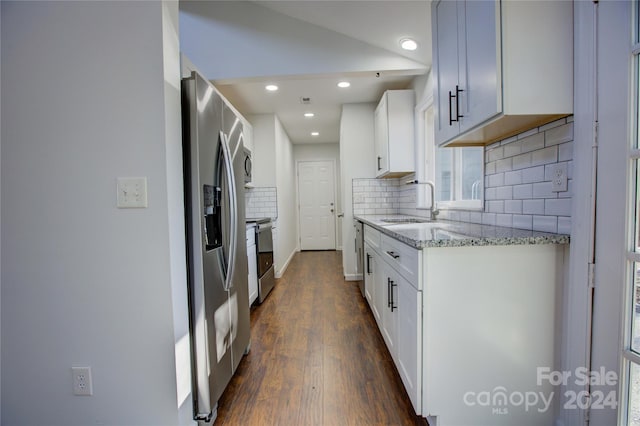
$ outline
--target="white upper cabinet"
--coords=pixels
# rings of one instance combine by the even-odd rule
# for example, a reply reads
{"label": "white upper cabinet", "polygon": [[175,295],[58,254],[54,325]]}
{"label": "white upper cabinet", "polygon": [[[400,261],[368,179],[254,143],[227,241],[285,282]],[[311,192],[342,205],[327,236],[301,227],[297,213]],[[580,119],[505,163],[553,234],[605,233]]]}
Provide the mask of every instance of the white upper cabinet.
{"label": "white upper cabinet", "polygon": [[506,1],[480,0],[438,1],[432,4],[433,44],[433,67],[435,102],[435,142],[442,146],[485,145],[568,115],[573,113],[573,15],[571,2]]}
{"label": "white upper cabinet", "polygon": [[414,161],[414,114],[415,96],[413,90],[391,90],[384,93],[375,111],[374,120],[374,134],[376,157],[376,177],[399,177],[414,172],[415,168]]}

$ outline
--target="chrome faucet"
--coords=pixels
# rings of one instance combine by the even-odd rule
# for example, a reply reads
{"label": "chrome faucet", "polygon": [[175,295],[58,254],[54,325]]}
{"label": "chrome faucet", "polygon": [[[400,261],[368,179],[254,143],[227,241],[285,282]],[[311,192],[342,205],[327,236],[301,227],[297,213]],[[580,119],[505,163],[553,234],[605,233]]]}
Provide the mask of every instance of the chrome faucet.
{"label": "chrome faucet", "polygon": [[404,183],[408,185],[414,184],[419,185],[428,185],[431,190],[430,219],[430,220],[434,221],[439,213],[439,211],[436,207],[435,202],[435,187],[434,183],[430,181],[420,182],[417,180],[409,180]]}

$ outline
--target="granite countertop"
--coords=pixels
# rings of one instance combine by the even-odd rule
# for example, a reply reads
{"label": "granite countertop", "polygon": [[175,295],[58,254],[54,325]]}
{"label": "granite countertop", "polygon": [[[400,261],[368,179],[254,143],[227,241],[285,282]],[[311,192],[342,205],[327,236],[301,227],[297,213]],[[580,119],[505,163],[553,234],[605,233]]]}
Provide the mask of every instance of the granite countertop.
{"label": "granite countertop", "polygon": [[[355,215],[355,219],[372,227],[391,237],[418,249],[429,247],[448,247],[471,246],[505,245],[544,244],[568,244],[570,240],[568,235],[541,232],[512,228],[494,226],[444,220],[430,221],[424,218],[417,218],[405,215]],[[396,222],[394,223],[386,222],[385,218]]]}

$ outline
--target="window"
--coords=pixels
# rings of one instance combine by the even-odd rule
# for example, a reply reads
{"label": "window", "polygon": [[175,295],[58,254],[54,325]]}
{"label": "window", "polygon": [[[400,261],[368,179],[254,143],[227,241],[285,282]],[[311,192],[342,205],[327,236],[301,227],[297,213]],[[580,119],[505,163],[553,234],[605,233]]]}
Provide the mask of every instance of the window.
{"label": "window", "polygon": [[[460,209],[483,210],[484,174],[484,148],[480,147],[450,148],[439,148],[435,146],[433,97],[430,95],[416,106],[415,112],[417,139],[424,142],[416,147],[416,155],[424,161],[417,161],[416,179],[422,182],[426,180],[432,181],[435,185],[435,200],[439,209]],[[427,185],[417,185],[417,208],[430,208],[430,203]],[[431,88],[429,80],[425,87]],[[429,89],[424,93],[430,93]]]}
{"label": "window", "polygon": [[433,115],[428,109],[425,113],[425,126],[431,125],[431,134],[425,131],[425,141],[428,147],[428,152],[435,161],[430,162],[433,166],[429,172],[435,182],[436,192],[435,198],[439,208],[464,209],[483,209],[484,169],[484,147],[468,147],[442,148],[436,147],[433,138]]}
{"label": "window", "polygon": [[622,407],[627,426],[640,426],[640,134],[638,130],[640,119],[640,27],[638,16],[640,10],[638,0],[634,4],[636,17],[634,27],[632,55],[633,71],[634,76],[632,121],[634,130],[629,157],[631,197],[629,213],[629,240],[627,246],[627,284],[625,318],[625,342],[622,350],[623,360],[623,376],[625,385]]}

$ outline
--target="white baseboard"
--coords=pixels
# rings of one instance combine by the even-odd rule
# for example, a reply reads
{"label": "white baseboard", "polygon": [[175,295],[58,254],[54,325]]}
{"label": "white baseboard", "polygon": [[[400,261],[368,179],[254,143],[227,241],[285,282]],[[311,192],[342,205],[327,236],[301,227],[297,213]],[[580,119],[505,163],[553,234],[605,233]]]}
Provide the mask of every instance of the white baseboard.
{"label": "white baseboard", "polygon": [[345,274],[344,278],[345,278],[346,281],[359,281],[363,279],[362,274]]}
{"label": "white baseboard", "polygon": [[290,255],[282,267],[277,271],[275,271],[275,278],[278,279],[282,277],[289,265],[294,256],[297,252],[299,250],[294,250]]}

